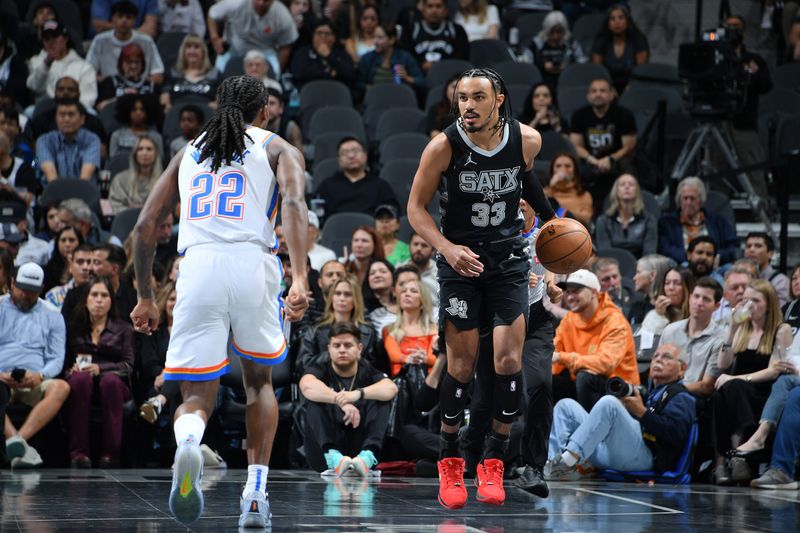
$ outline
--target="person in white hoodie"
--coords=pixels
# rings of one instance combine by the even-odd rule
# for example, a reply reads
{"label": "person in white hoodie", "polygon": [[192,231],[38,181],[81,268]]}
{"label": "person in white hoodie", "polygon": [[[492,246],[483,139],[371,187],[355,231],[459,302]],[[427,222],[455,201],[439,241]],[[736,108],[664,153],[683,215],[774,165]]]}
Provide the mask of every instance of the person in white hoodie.
{"label": "person in white hoodie", "polygon": [[90,63],[81,58],[70,45],[70,40],[65,26],[55,20],[44,22],[42,29],[42,50],[29,60],[29,75],[26,83],[28,88],[35,93],[37,101],[45,97],[54,98],[57,81],[63,77],[67,76],[78,81],[80,90],[80,102],[88,109],[93,109],[97,96],[96,72]]}

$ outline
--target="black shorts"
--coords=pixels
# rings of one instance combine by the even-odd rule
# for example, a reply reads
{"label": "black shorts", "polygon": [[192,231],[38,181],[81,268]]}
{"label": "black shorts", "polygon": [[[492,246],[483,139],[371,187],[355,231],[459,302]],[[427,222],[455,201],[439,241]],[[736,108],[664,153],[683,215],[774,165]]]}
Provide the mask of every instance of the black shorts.
{"label": "black shorts", "polygon": [[478,277],[464,277],[454,271],[441,254],[437,259],[440,306],[439,314],[440,324],[443,328],[445,319],[450,321],[458,330],[462,331],[489,326],[493,328],[497,326],[510,325],[521,315],[527,320],[528,308],[528,285],[530,262],[527,242],[521,238],[505,242],[481,246],[473,244],[467,245],[472,251],[480,256],[479,261],[483,264],[484,270]]}

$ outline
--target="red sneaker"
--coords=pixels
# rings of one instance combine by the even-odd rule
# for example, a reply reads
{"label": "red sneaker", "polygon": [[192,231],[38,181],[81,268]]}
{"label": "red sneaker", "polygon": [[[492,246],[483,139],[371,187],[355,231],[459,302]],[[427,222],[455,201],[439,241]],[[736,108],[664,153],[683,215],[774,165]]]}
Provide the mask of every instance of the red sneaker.
{"label": "red sneaker", "polygon": [[467,498],[467,492],[465,487],[463,478],[465,463],[464,458],[448,457],[437,462],[438,467],[440,486],[438,497],[440,504],[449,509],[458,509],[465,506]]}
{"label": "red sneaker", "polygon": [[478,465],[475,481],[477,489],[477,499],[481,502],[499,506],[503,505],[505,498],[505,491],[503,487],[504,464],[502,460],[494,459],[486,459]]}

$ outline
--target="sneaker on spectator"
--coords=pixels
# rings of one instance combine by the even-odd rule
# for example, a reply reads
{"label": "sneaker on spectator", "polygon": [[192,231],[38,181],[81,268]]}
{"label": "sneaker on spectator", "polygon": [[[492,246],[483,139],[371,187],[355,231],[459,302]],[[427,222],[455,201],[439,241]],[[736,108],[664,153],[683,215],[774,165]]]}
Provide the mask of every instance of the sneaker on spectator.
{"label": "sneaker on spectator", "polygon": [[199,446],[194,438],[190,437],[179,445],[175,455],[172,485],[169,500],[169,508],[175,518],[183,524],[188,524],[197,520],[203,512],[204,502],[200,484],[203,466],[203,456]]}
{"label": "sneaker on spectator", "polygon": [[351,463],[351,467],[357,474],[363,478],[366,478],[369,474],[370,470],[378,463],[372,451],[368,450],[362,450],[356,458],[352,459]]}
{"label": "sneaker on spectator", "polygon": [[204,469],[222,469],[227,468],[227,465],[223,458],[215,451],[205,444],[201,444],[200,448],[203,458],[203,465]]}
{"label": "sneaker on spectator", "polygon": [[467,492],[464,483],[464,472],[465,462],[464,458],[448,457],[438,461],[439,481],[440,484],[439,489],[438,499],[441,505],[449,509],[458,509],[465,506],[467,498]]}
{"label": "sneaker on spectator", "polygon": [[239,522],[239,528],[271,529],[271,514],[270,507],[267,495],[259,491],[253,491],[246,496],[241,498],[240,505],[241,512]]}
{"label": "sneaker on spectator", "polygon": [[800,482],[794,480],[782,471],[775,468],[770,468],[765,471],[763,475],[758,478],[751,481],[750,486],[754,488],[774,490],[797,490],[800,486]]}
{"label": "sneaker on spectator", "polygon": [[337,449],[331,449],[324,455],[328,469],[332,469],[335,471],[336,475],[340,477],[349,471],[352,467],[352,459],[348,456],[343,456]]}
{"label": "sneaker on spectator", "polygon": [[41,456],[36,449],[29,445],[28,445],[23,456],[12,459],[11,464],[12,469],[25,468],[35,468],[41,466],[43,463]]}
{"label": "sneaker on spectator", "polygon": [[22,437],[16,434],[6,440],[6,458],[10,461],[15,458],[20,458],[24,456],[29,447],[26,441]]}
{"label": "sneaker on spectator", "polygon": [[489,504],[499,506],[503,505],[505,498],[505,491],[503,485],[504,465],[502,460],[496,459],[485,459],[478,464],[476,473],[475,482],[477,489],[477,497],[478,501]]}
{"label": "sneaker on spectator", "polygon": [[571,467],[566,465],[559,454],[553,459],[546,462],[544,469],[544,479],[547,481],[577,481],[583,479],[595,478],[596,470],[588,464],[576,464]]}
{"label": "sneaker on spectator", "polygon": [[161,412],[163,405],[156,395],[145,401],[139,408],[139,416],[149,423],[154,424]]}

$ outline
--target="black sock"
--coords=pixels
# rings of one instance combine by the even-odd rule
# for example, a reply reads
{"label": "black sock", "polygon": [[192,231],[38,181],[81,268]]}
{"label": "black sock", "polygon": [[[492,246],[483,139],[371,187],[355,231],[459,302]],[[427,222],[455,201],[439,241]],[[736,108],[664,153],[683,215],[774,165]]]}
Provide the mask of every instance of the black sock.
{"label": "black sock", "polygon": [[505,454],[509,444],[509,435],[503,435],[498,433],[491,429],[489,434],[486,438],[486,451],[484,459],[495,459],[504,460]]}
{"label": "black sock", "polygon": [[439,458],[441,459],[453,457],[460,458],[461,456],[459,444],[459,437],[458,432],[453,433],[441,432],[440,437],[440,454]]}

